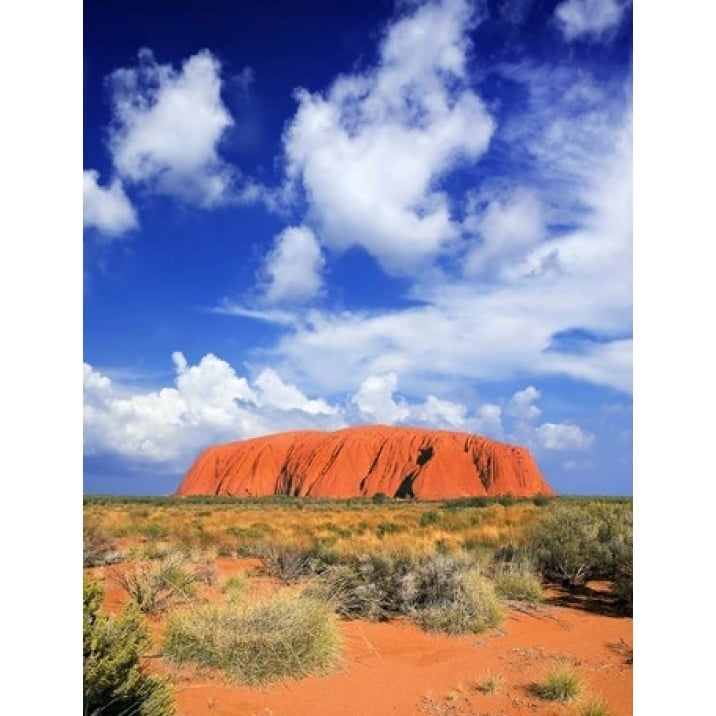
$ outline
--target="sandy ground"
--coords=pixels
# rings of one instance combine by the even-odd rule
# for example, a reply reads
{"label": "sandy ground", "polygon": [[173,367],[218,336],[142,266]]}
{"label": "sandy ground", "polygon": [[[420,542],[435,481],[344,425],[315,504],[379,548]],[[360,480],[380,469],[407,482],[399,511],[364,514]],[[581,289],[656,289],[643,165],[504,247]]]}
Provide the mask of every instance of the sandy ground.
{"label": "sandy ground", "polygon": [[[194,669],[170,667],[157,657],[146,660],[150,670],[171,675],[175,686],[177,716],[391,716],[453,715],[506,716],[529,714],[544,716],[577,715],[589,695],[600,696],[612,716],[632,715],[633,681],[632,650],[632,619],[613,614],[605,585],[596,583],[577,596],[551,591],[546,605],[535,608],[512,607],[502,627],[477,635],[457,637],[429,634],[404,619],[388,622],[342,621],[343,651],[341,666],[331,674],[284,682],[258,690],[228,683],[219,676]],[[571,704],[554,704],[536,696],[533,689],[551,667],[562,664],[573,665],[584,681],[583,697]],[[106,580],[105,610],[116,613],[127,600],[121,589]],[[221,560],[217,563],[221,577],[253,566],[254,560]],[[500,676],[501,684],[493,695],[482,693],[477,687],[489,675]],[[156,641],[161,636],[161,620],[149,619]],[[263,578],[254,586],[261,591],[271,587]],[[88,571],[101,578],[112,567]]]}

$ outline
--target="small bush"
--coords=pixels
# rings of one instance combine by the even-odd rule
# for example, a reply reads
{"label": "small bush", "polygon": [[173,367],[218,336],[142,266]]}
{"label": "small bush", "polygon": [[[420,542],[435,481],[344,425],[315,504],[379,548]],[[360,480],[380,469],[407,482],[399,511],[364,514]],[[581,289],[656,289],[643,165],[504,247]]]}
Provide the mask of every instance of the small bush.
{"label": "small bush", "polygon": [[582,680],[573,669],[566,667],[557,667],[548,673],[543,682],[538,685],[536,690],[538,695],[544,699],[555,701],[566,701],[575,698],[579,694],[582,689]]}
{"label": "small bush", "polygon": [[494,590],[492,583],[482,577],[475,571],[469,571],[459,575],[454,584],[454,592],[449,599],[418,612],[417,619],[423,628],[433,631],[441,631],[451,634],[457,634],[470,632],[479,633],[487,628],[499,625],[504,617],[504,609]]}
{"label": "small bush", "polygon": [[261,684],[287,677],[298,678],[315,671],[324,671],[336,665],[339,657],[340,639],[335,617],[325,604],[308,597],[279,594],[269,599],[238,608],[234,605],[205,605],[194,610],[176,613],[168,618],[163,650],[168,658],[177,662],[193,662],[223,670],[230,677],[249,684]]}
{"label": "small bush", "polygon": [[169,716],[174,713],[172,692],[167,680],[143,674],[139,665],[139,658],[150,644],[148,631],[135,605],[129,605],[118,618],[101,615],[99,611],[102,599],[102,589],[97,583],[89,582],[83,586],[83,716],[119,716],[132,714],[138,716]]}
{"label": "small bush", "polygon": [[221,584],[221,592],[231,601],[236,600],[243,596],[249,586],[246,578],[243,574],[239,575],[238,574],[227,577]]}
{"label": "small bush", "polygon": [[583,704],[581,704],[577,712],[578,716],[610,716],[610,712],[605,703],[600,697],[592,696],[587,699]]}
{"label": "small bush", "polygon": [[162,611],[172,604],[192,600],[196,593],[196,577],[182,566],[183,557],[175,554],[165,558],[157,565],[145,565],[141,566],[131,573],[115,573],[111,576],[129,595],[142,613],[157,613]]}
{"label": "small bush", "polygon": [[83,532],[83,567],[91,567],[115,564],[123,560],[122,554],[117,551],[114,543],[106,533],[101,530],[97,525],[89,524],[84,527]]}
{"label": "small bush", "polygon": [[438,511],[430,510],[423,513],[420,518],[419,523],[420,527],[425,527],[433,525],[437,525],[441,520],[441,515]]}
{"label": "small bush", "polygon": [[413,614],[421,609],[450,601],[454,595],[459,575],[471,568],[472,562],[468,559],[436,555],[421,559],[404,555],[385,556],[377,555],[362,555],[338,565],[332,565],[320,574],[318,581],[310,590],[315,596],[331,603],[339,614],[349,617],[362,617],[377,621],[387,619],[394,614]]}
{"label": "small bush", "polygon": [[379,492],[374,495],[371,499],[373,504],[385,504],[390,498],[384,493]]}
{"label": "small bush", "polygon": [[265,545],[260,552],[264,572],[269,576],[274,577],[286,584],[291,584],[323,571],[327,565],[335,561],[335,555],[325,543],[319,543],[311,547],[299,547],[287,545]]}
{"label": "small bush", "polygon": [[484,694],[491,695],[497,692],[501,686],[503,681],[503,676],[496,674],[489,674],[481,680],[477,686],[477,689]]}
{"label": "small bush", "polygon": [[308,594],[329,605],[336,613],[349,618],[362,617],[372,621],[381,621],[389,617],[390,612],[386,605],[386,596],[378,583],[368,577],[353,565],[346,564],[332,565],[322,573],[318,581],[307,590]]}
{"label": "small bush", "polygon": [[519,600],[533,602],[540,602],[543,598],[543,591],[541,582],[538,576],[526,567],[520,567],[512,569],[505,569],[501,570],[496,574],[494,579],[495,589],[498,595],[505,599]]}
{"label": "small bush", "polygon": [[388,534],[396,534],[404,532],[408,530],[408,526],[392,522],[381,522],[376,527],[376,535],[380,538]]}
{"label": "small bush", "polygon": [[578,504],[563,504],[547,511],[529,535],[529,543],[537,566],[547,577],[562,581],[565,586],[574,587],[591,578],[617,579],[631,574],[632,548],[632,504],[595,503],[586,505]]}

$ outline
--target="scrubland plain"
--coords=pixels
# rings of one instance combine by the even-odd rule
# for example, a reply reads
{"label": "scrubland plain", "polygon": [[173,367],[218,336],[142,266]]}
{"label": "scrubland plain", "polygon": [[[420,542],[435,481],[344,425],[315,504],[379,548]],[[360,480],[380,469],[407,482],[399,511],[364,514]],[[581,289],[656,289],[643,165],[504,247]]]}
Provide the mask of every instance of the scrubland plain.
{"label": "scrubland plain", "polygon": [[632,713],[632,505],[630,499],[568,498],[475,498],[437,502],[394,500],[378,495],[369,500],[166,498],[84,498],[84,693],[86,714],[187,715],[372,714],[609,714],[620,716]]}

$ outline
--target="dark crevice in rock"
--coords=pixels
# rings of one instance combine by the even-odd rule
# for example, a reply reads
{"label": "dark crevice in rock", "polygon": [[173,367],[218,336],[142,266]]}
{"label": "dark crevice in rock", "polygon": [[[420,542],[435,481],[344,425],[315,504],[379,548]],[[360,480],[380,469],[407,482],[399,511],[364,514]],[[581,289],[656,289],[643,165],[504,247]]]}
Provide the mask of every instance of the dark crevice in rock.
{"label": "dark crevice in rock", "polygon": [[418,472],[414,471],[404,477],[400,485],[394,495],[395,498],[414,498],[415,496],[413,492],[413,482]]}
{"label": "dark crevice in rock", "polygon": [[434,450],[432,446],[428,446],[420,449],[416,462],[418,466],[422,467],[432,458],[434,454]]}

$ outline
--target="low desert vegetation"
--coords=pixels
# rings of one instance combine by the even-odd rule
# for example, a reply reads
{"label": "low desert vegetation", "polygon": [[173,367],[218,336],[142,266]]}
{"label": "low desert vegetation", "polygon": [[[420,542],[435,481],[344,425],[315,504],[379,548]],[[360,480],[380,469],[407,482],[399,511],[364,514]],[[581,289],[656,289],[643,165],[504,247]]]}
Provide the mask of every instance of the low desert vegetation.
{"label": "low desert vegetation", "polygon": [[334,667],[339,662],[340,640],[336,618],[325,604],[315,599],[301,595],[279,593],[267,599],[247,605],[203,605],[194,609],[176,612],[168,617],[163,650],[168,659],[177,662],[192,662],[222,670],[227,676],[240,682],[255,685],[287,678],[299,678],[315,671],[325,671]]}
{"label": "low desert vegetation", "polygon": [[124,556],[116,547],[115,541],[97,524],[92,521],[84,525],[83,532],[83,567],[89,567],[104,566],[118,563],[124,560]]}
{"label": "low desert vegetation", "polygon": [[243,598],[248,588],[248,578],[243,574],[236,574],[228,577],[221,582],[220,587],[221,591],[229,601],[233,602]]}
{"label": "low desert vegetation", "polygon": [[407,615],[426,629],[451,633],[478,632],[501,623],[504,609],[490,581],[483,578],[473,562],[466,556],[457,557],[437,554],[427,558],[408,555],[394,555],[384,556],[367,554],[320,568],[312,585],[308,588],[309,593],[330,604],[338,614],[351,618],[363,618],[373,621],[386,620],[398,615]]}
{"label": "low desert vegetation", "polygon": [[576,716],[610,716],[610,712],[606,704],[602,698],[597,696],[587,696],[583,702],[578,707],[575,711]]}
{"label": "low desert vegetation", "polygon": [[543,601],[544,593],[540,577],[530,564],[519,564],[498,567],[494,575],[494,584],[496,593],[501,597],[507,600],[513,600],[537,603]]}
{"label": "low desert vegetation", "polygon": [[581,692],[583,687],[583,683],[581,678],[572,667],[566,666],[559,666],[552,669],[546,674],[544,678],[535,688],[536,693],[543,699],[553,701],[567,701],[576,698]]}
{"label": "low desert vegetation", "polygon": [[631,612],[632,604],[633,515],[631,504],[595,502],[587,504],[558,504],[553,510],[548,510],[527,531],[526,540],[536,565],[547,578],[554,579],[571,588],[579,586],[589,579],[606,579],[614,582],[614,591],[627,611]]}
{"label": "low desert vegetation", "polygon": [[167,680],[143,674],[139,661],[150,645],[148,630],[136,605],[130,604],[119,617],[101,615],[100,610],[103,593],[99,583],[89,581],[84,584],[83,595],[83,712],[84,716],[127,716],[131,714],[138,716],[171,716],[174,712],[172,691]]}
{"label": "low desert vegetation", "polygon": [[[165,610],[171,605],[190,601],[196,597],[197,574],[191,572],[185,567],[183,555],[171,554],[155,564],[142,564],[132,571],[112,572],[112,579],[124,589],[141,612],[155,614]],[[207,578],[206,571],[202,570],[198,575]]]}
{"label": "low desert vegetation", "polygon": [[477,685],[477,690],[486,695],[492,695],[498,692],[501,687],[503,682],[503,678],[500,674],[488,673],[481,679]]}
{"label": "low desert vegetation", "polygon": [[492,582],[481,576],[477,570],[469,570],[458,575],[452,586],[452,592],[443,600],[418,612],[417,621],[425,630],[445,632],[449,634],[478,633],[490,627],[497,627],[504,618],[504,607],[496,593]]}
{"label": "low desert vegetation", "polygon": [[[626,611],[631,609],[632,577],[632,510],[630,501],[561,499],[529,500],[475,498],[428,503],[388,498],[334,501],[273,498],[262,500],[195,499],[85,500],[85,573],[121,586],[130,604],[120,617],[100,614],[101,590],[95,585],[85,597],[85,714],[164,716],[173,712],[168,682],[144,674],[140,666],[149,650],[146,615],[152,615],[153,655],[174,664],[195,664],[223,672],[229,680],[254,685],[330,670],[340,662],[339,618],[372,620],[408,619],[426,630],[452,634],[478,633],[501,625],[508,607],[525,608],[515,602],[541,603],[556,583],[574,590],[590,579],[607,580]],[[567,702],[581,716],[605,716],[604,703],[581,694],[582,682],[572,670],[553,670],[534,690],[544,699]],[[487,695],[501,688],[501,676],[487,672],[474,688]],[[110,601],[116,605],[117,588]]]}

